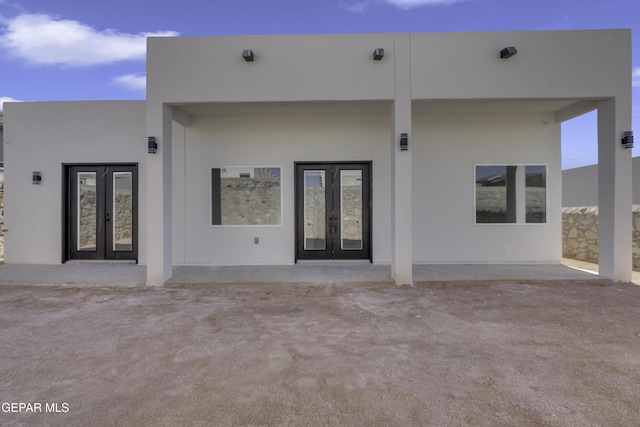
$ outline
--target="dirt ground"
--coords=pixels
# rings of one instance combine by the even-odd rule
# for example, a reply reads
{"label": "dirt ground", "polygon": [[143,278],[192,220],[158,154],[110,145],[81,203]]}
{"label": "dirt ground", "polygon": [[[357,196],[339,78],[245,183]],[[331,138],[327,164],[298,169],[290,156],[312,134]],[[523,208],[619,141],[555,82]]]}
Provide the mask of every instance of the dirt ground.
{"label": "dirt ground", "polygon": [[628,426],[640,424],[640,286],[603,281],[565,282],[425,283],[410,287],[371,285],[197,285],[162,288],[119,288],[0,286],[0,425],[112,426],[333,426],[482,425],[534,426]]}

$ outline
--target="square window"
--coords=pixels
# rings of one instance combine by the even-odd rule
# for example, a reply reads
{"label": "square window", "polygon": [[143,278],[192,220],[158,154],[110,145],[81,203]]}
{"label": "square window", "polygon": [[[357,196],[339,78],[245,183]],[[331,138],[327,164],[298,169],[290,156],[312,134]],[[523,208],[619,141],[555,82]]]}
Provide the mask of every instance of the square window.
{"label": "square window", "polygon": [[546,166],[542,165],[475,165],[475,212],[477,224],[496,223],[546,223],[547,215]]}
{"label": "square window", "polygon": [[211,204],[212,210],[211,225],[252,226],[267,226],[282,225],[282,200],[281,167],[222,167],[211,169]]}

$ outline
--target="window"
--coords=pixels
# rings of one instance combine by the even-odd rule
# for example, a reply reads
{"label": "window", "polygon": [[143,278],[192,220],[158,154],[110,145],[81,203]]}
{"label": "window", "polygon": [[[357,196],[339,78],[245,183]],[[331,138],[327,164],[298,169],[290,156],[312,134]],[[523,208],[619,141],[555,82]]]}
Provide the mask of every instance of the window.
{"label": "window", "polygon": [[475,199],[476,223],[546,223],[547,202],[546,185],[546,166],[542,165],[476,165],[475,170]]}
{"label": "window", "polygon": [[212,193],[211,206],[212,210],[211,225],[251,226],[282,225],[282,200],[281,167],[220,167],[211,169],[211,177]]}

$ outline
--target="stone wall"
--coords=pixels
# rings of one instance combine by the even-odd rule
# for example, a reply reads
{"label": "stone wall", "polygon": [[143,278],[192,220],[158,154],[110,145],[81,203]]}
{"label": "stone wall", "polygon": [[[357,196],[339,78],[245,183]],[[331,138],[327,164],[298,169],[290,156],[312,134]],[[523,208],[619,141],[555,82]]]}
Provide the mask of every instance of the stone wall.
{"label": "stone wall", "polygon": [[[360,242],[363,236],[362,211],[362,188],[359,184],[354,186],[342,186],[343,207],[342,205],[343,223],[342,238],[349,241]],[[325,199],[325,188],[309,186],[305,188],[305,238],[314,240],[321,239],[325,239],[325,228],[326,224],[325,211],[326,202]],[[336,216],[340,219],[340,212],[336,212]]]}
{"label": "stone wall", "polygon": [[[598,207],[571,207],[562,209],[563,235],[563,257],[585,261],[594,263],[598,263],[599,257],[598,232]],[[633,205],[633,263],[634,269],[640,271],[640,205]]]}
{"label": "stone wall", "polygon": [[280,180],[276,178],[271,179],[265,178],[221,178],[220,202],[221,206],[221,224],[226,225],[281,225],[281,189]]}
{"label": "stone wall", "polygon": [[[89,249],[96,247],[96,210],[95,212],[96,201],[95,186],[80,184],[80,215],[79,222],[80,226],[79,243],[79,248]],[[132,198],[131,191],[118,189],[116,196],[115,212],[113,214],[115,240],[117,243],[130,244],[132,240]]]}

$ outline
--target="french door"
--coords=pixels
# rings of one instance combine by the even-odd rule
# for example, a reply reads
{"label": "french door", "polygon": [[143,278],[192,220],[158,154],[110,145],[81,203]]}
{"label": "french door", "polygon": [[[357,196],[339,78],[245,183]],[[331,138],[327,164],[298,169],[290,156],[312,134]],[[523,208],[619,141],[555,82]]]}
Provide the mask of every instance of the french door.
{"label": "french door", "polygon": [[67,165],[65,173],[65,243],[63,261],[70,259],[99,260],[137,260],[137,165]]}
{"label": "french door", "polygon": [[296,163],[296,260],[365,259],[371,260],[371,162],[341,163]]}

